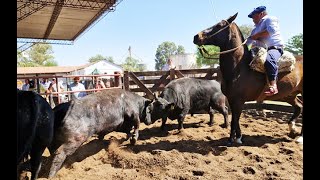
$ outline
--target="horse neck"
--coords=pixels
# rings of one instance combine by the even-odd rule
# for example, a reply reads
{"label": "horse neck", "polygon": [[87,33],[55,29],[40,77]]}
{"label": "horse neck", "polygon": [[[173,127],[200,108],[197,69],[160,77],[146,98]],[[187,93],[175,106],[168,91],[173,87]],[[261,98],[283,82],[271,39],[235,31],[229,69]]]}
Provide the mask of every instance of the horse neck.
{"label": "horse neck", "polygon": [[220,67],[222,75],[224,80],[229,81],[235,79],[239,75],[241,67],[242,68],[248,68],[248,65],[250,61],[250,54],[247,45],[241,45],[243,42],[243,38],[241,32],[235,28],[231,28],[231,37],[225,46],[220,46],[221,52],[229,50],[234,48],[238,48],[237,49],[231,52],[225,54],[221,54],[220,57]]}

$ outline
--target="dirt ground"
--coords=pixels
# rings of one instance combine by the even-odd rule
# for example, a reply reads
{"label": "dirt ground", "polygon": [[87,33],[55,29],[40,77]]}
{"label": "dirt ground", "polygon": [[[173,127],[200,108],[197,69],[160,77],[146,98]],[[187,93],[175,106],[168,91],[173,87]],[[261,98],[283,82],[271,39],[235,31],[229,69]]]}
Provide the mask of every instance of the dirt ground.
{"label": "dirt ground", "polygon": [[[212,127],[208,126],[209,119],[209,115],[205,114],[194,115],[194,118],[188,115],[185,120],[183,132],[178,133],[177,128],[177,120],[168,120],[167,125],[168,133],[161,132],[159,128],[161,124],[160,120],[151,125],[147,126],[142,123],[140,129],[140,136],[136,145],[132,146],[125,139],[125,133],[113,132],[105,136],[104,141],[99,141],[95,136],[83,145],[71,156],[65,161],[64,165],[52,180],[113,180],[117,179],[124,180],[128,179],[141,180],[155,179],[158,180],[165,180],[224,179],[283,179],[298,180],[303,179],[303,145],[295,143],[288,135],[288,126],[286,122],[292,113],[283,113],[272,111],[267,111],[265,116],[256,114],[255,110],[246,110],[241,116],[240,124],[243,136],[243,144],[230,147],[225,146],[230,130],[219,127],[223,122],[223,116],[217,112],[215,115],[215,123]],[[44,164],[39,176],[39,180],[46,180],[45,172],[49,169],[49,154],[47,150],[44,154]],[[297,123],[299,131],[301,128],[301,124]]]}

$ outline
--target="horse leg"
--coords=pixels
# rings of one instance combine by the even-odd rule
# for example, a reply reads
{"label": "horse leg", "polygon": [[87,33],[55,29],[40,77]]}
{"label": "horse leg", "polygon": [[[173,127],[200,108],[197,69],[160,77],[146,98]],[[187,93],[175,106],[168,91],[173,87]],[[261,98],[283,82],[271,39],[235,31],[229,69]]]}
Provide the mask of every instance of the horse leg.
{"label": "horse leg", "polygon": [[242,138],[241,131],[239,124],[239,119],[242,112],[243,107],[244,103],[245,102],[238,101],[234,101],[230,103],[229,102],[231,109],[232,114],[231,127],[231,131],[229,139],[227,143],[228,146],[230,146],[233,142],[236,137],[236,142],[240,144],[242,143],[241,138]]}
{"label": "horse leg", "polygon": [[[302,113],[303,108],[303,104],[301,100],[296,96],[293,100],[293,103],[289,103],[294,107],[294,111],[293,114],[288,123],[289,127],[289,137],[295,138],[293,137],[297,136],[295,135],[298,134],[295,126],[295,122],[300,114]],[[302,135],[302,130],[301,128],[301,134],[299,135]]]}

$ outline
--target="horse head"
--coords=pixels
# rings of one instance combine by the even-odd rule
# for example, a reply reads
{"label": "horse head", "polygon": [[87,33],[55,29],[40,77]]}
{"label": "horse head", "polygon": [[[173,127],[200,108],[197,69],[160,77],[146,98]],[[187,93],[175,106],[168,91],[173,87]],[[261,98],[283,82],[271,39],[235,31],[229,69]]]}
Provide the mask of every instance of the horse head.
{"label": "horse head", "polygon": [[235,19],[237,17],[238,13],[234,14],[236,15],[231,16],[226,20],[222,20],[216,24],[211,27],[204,30],[200,32],[196,35],[194,37],[193,43],[199,46],[206,45],[213,45],[221,47],[222,46],[226,44],[226,42],[225,41],[230,38],[226,38],[226,36],[229,36],[229,28],[228,28]]}

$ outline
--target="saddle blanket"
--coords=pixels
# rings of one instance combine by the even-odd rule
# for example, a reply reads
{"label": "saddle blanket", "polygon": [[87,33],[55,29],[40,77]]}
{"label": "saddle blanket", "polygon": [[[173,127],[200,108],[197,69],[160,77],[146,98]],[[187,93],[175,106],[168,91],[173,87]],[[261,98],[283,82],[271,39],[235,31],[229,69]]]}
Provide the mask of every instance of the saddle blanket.
{"label": "saddle blanket", "polygon": [[[251,49],[253,56],[253,58],[249,65],[250,65],[250,68],[256,71],[260,72],[265,73],[264,62],[265,64],[267,54],[267,50],[265,48],[261,47],[255,47]],[[278,72],[290,72],[294,69],[296,60],[294,56],[291,52],[287,51],[284,50],[284,51],[282,55],[279,59],[278,64]]]}

